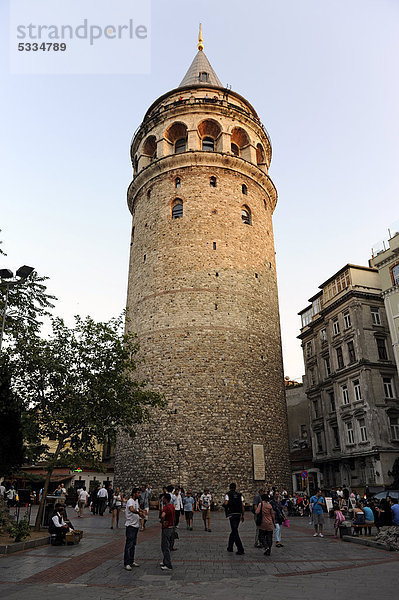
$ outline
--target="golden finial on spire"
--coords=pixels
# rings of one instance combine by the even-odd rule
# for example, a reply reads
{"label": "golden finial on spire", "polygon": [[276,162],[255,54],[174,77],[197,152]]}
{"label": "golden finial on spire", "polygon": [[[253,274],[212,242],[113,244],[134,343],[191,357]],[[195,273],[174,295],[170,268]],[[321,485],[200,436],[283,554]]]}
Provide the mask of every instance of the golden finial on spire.
{"label": "golden finial on spire", "polygon": [[200,22],[199,30],[198,43],[197,47],[199,51],[202,51],[204,48],[202,34],[202,27],[201,29],[202,24]]}

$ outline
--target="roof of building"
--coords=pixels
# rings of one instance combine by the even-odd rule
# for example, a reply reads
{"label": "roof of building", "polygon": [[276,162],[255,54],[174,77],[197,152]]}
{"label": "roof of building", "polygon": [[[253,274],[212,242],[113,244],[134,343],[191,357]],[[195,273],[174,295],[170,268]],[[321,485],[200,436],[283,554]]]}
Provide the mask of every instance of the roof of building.
{"label": "roof of building", "polygon": [[[217,76],[203,50],[198,50],[198,51],[184,77],[178,87],[182,87],[204,83],[208,86],[224,87]],[[203,83],[200,79],[200,73],[207,73],[207,81]]]}

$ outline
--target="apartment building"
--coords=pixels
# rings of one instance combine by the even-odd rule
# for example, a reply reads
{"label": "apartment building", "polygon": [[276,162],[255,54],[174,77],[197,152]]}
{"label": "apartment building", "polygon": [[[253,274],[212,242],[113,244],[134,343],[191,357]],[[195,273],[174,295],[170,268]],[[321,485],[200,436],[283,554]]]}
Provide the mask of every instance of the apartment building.
{"label": "apartment building", "polygon": [[386,313],[377,269],[348,264],[319,286],[320,291],[309,300],[310,304],[300,312],[302,323],[300,336],[303,350],[305,367],[305,390],[310,405],[313,463],[320,469],[322,486],[330,487],[344,484],[363,493],[365,487],[377,489],[392,483],[391,472],[395,459],[399,457],[399,384]]}

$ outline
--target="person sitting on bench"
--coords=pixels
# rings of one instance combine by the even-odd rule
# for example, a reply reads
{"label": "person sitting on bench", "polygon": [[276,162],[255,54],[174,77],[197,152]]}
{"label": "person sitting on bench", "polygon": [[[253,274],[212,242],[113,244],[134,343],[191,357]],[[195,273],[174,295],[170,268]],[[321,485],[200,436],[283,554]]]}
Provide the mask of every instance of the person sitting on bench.
{"label": "person sitting on bench", "polygon": [[49,533],[53,536],[55,536],[54,545],[61,545],[65,544],[65,539],[66,533],[72,529],[70,522],[64,520],[64,507],[61,505],[56,505],[54,513],[50,521],[49,528]]}
{"label": "person sitting on bench", "polygon": [[371,529],[373,525],[374,527],[374,515],[372,509],[365,503],[361,503],[361,509],[363,510],[365,517],[365,535],[366,533],[366,529],[368,529],[368,533],[371,537]]}
{"label": "person sitting on bench", "polygon": [[354,518],[353,519],[352,524],[354,528],[354,531],[361,534],[362,530],[362,528],[365,524],[365,515],[359,503],[355,503],[357,504],[353,510],[353,514]]}

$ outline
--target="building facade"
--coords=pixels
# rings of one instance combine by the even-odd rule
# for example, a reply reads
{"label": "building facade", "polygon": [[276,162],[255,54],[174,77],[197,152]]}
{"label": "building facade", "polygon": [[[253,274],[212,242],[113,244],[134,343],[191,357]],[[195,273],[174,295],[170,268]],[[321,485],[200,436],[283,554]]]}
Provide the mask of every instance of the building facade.
{"label": "building facade", "polygon": [[399,374],[399,232],[394,232],[388,241],[388,248],[378,252],[370,261],[370,265],[378,269],[387,318],[397,369]]}
{"label": "building facade", "polygon": [[344,484],[362,492],[367,485],[371,489],[380,489],[394,481],[390,475],[395,460],[399,455],[399,430],[397,419],[399,414],[398,379],[377,269],[348,264],[320,286],[320,291],[308,301],[312,303],[301,311],[302,326],[300,336],[304,355],[306,393],[310,404],[313,453],[313,463],[321,469],[323,487],[329,487]]}
{"label": "building facade", "polygon": [[308,399],[305,391],[305,387],[303,383],[292,382],[286,379],[286,396],[288,420],[290,458],[292,481],[292,488],[294,492],[304,492],[312,496],[321,484],[320,469],[313,464],[311,418]]}
{"label": "building facade", "polygon": [[119,437],[115,458],[115,481],[125,487],[144,480],[159,489],[165,483],[180,484],[198,490],[208,485],[216,495],[224,493],[230,481],[236,481],[243,492],[250,494],[263,482],[288,486],[290,481],[286,410],[283,377],[272,218],[277,200],[276,190],[268,174],[271,157],[270,139],[251,104],[240,95],[223,87],[206,57],[200,39],[197,55],[180,85],[156,100],[148,110],[132,141],[133,180],[128,189],[128,204],[132,217],[131,247],[127,305],[129,329],[137,333],[140,347],[137,375],[146,379],[151,388],[164,394],[168,409],[153,412],[151,423],[141,426],[134,440]]}

